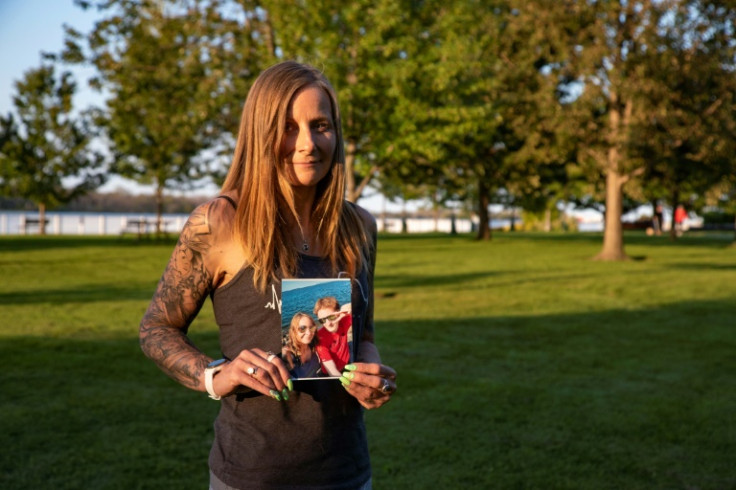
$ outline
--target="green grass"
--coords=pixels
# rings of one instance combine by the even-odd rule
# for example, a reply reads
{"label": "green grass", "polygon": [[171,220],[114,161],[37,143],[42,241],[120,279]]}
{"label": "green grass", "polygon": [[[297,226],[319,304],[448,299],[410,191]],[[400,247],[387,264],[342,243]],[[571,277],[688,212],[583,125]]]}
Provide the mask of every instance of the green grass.
{"label": "green grass", "polygon": [[[477,243],[468,236],[381,236],[376,284],[377,340],[385,362],[399,371],[399,391],[389,405],[366,414],[376,489],[475,488],[736,489],[736,250],[729,235],[687,235],[674,244],[667,238],[628,234],[626,251],[635,259],[620,264],[590,261],[601,247],[601,235],[497,233],[490,243]],[[209,447],[217,404],[172,382],[139,352],[136,328],[174,244],[108,238],[5,238],[0,242],[0,489],[55,489],[206,488]],[[213,356],[218,354],[217,332],[209,305],[190,329],[195,343]]]}

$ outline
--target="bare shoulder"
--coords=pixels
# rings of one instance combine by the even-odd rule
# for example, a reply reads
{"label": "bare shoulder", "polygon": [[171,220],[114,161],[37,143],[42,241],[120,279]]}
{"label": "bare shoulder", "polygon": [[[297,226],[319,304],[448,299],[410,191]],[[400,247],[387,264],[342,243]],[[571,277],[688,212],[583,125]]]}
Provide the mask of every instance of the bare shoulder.
{"label": "bare shoulder", "polygon": [[191,258],[198,257],[204,267],[214,279],[215,285],[222,280],[224,270],[228,269],[229,260],[232,253],[232,232],[235,213],[234,208],[226,199],[214,198],[197,206],[191,213],[181,232],[177,246],[178,255],[187,261]]}
{"label": "bare shoulder", "polygon": [[198,236],[212,240],[219,240],[224,238],[229,235],[232,229],[232,224],[234,220],[235,212],[233,205],[225,199],[219,198],[214,198],[197,206],[191,213],[183,230],[182,235],[188,237]]}

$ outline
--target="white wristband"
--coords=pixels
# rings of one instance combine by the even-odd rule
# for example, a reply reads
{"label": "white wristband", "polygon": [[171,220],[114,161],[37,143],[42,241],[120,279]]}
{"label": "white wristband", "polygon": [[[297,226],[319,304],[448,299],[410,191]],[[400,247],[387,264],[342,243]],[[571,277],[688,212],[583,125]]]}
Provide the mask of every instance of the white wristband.
{"label": "white wristband", "polygon": [[224,367],[227,360],[225,359],[220,359],[213,362],[209,364],[205,370],[205,387],[208,394],[211,399],[216,400],[220,400],[221,396],[217,395],[214,391],[213,384],[213,379],[214,375],[220,371]]}

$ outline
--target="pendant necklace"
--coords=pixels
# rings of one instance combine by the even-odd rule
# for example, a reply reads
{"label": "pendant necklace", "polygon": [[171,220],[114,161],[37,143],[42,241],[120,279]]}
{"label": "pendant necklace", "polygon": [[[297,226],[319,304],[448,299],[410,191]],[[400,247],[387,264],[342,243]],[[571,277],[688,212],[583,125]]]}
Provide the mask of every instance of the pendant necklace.
{"label": "pendant necklace", "polygon": [[302,244],[301,242],[301,247],[302,251],[306,253],[310,251],[310,246],[309,242],[306,237],[304,232],[304,228],[302,227],[301,220],[298,220],[299,232],[301,236]]}
{"label": "pendant necklace", "polygon": [[300,226],[300,232],[302,240],[302,244],[301,247],[303,251],[303,252],[307,252],[311,249],[308,242],[304,235],[303,231]]}

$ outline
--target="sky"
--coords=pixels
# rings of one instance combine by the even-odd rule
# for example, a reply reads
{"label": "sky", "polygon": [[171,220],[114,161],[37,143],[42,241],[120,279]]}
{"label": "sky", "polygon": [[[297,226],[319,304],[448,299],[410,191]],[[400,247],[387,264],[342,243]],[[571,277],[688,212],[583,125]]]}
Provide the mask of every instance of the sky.
{"label": "sky", "polygon": [[[0,114],[5,115],[13,109],[12,98],[15,93],[15,81],[20,80],[27,70],[41,66],[41,51],[57,53],[64,47],[64,33],[63,25],[66,24],[84,33],[90,32],[99,15],[93,7],[86,11],[74,5],[73,0],[0,0]],[[91,74],[91,70],[73,70],[78,84],[78,92],[74,103],[81,108],[99,100],[99,96],[86,87],[85,74]],[[152,189],[115,176],[99,191],[108,192],[121,188],[133,193],[151,193]],[[376,213],[380,212],[384,209],[397,212],[402,209],[402,205],[385,202],[381,195],[359,200],[360,205]],[[217,191],[213,187],[196,192],[200,194],[210,194]],[[406,208],[411,210],[416,208],[416,203],[410,203]]]}
{"label": "sky", "polygon": [[14,82],[22,78],[27,70],[41,66],[41,51],[58,52],[62,49],[64,36],[63,23],[85,32],[92,27],[96,14],[93,10],[85,11],[73,5],[73,0],[0,0],[0,113],[4,114],[12,110],[12,97],[15,92]]}

